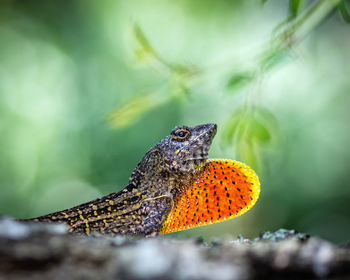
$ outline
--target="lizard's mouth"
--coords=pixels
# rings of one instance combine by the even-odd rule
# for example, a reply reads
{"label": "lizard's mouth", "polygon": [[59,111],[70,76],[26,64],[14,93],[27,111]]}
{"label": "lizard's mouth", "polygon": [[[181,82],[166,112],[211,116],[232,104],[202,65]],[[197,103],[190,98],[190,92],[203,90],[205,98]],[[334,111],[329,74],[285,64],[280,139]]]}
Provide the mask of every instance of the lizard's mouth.
{"label": "lizard's mouth", "polygon": [[208,158],[208,153],[210,145],[206,146],[208,147],[202,147],[198,149],[193,153],[192,157],[187,158],[183,161],[186,162],[194,162],[195,164],[198,163],[205,162]]}
{"label": "lizard's mouth", "polygon": [[208,124],[208,129],[199,136],[198,142],[202,144],[196,149],[192,157],[196,160],[206,161],[208,158],[208,153],[212,143],[212,141],[216,134],[217,129],[217,125],[215,124]]}

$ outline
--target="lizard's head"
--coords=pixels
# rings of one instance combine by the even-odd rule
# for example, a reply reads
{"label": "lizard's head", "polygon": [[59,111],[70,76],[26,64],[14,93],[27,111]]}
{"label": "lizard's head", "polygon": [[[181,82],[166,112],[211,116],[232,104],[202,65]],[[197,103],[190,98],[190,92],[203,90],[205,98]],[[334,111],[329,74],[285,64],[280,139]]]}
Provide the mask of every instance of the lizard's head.
{"label": "lizard's head", "polygon": [[216,133],[217,124],[204,124],[193,127],[179,126],[172,130],[171,134],[164,138],[148,151],[134,170],[129,180],[129,183],[135,185],[139,185],[141,180],[145,180],[156,181],[158,185],[163,180],[172,177],[180,180],[185,184],[189,183],[189,181],[202,171],[206,162],[209,148]]}
{"label": "lizard's head", "polygon": [[203,167],[207,159],[209,149],[216,132],[217,127],[216,124],[204,124],[192,127],[180,126],[173,129],[170,135],[161,140],[156,146],[165,164],[164,165],[170,172],[180,176],[190,174],[194,174],[202,167]]}

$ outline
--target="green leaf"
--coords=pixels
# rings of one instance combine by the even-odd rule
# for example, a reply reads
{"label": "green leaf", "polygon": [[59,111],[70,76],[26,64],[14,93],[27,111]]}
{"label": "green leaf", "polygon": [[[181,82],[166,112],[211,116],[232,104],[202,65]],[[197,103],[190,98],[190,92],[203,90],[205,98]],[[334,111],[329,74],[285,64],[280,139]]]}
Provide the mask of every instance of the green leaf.
{"label": "green leaf", "polygon": [[339,10],[343,19],[346,23],[350,23],[350,10],[349,5],[348,5],[346,0],[343,0],[339,5]]}
{"label": "green leaf", "polygon": [[255,119],[252,137],[259,145],[271,145],[278,136],[279,134],[278,123],[276,119],[273,114],[269,111],[261,107],[257,108],[255,108],[254,113],[254,121]]}
{"label": "green leaf", "polygon": [[244,73],[239,73],[232,76],[231,77],[228,81],[226,87],[231,90],[231,92],[237,91],[238,90],[242,88],[248,84],[254,79],[254,75],[250,72],[242,72]]}
{"label": "green leaf", "polygon": [[265,70],[270,70],[286,61],[289,57],[289,53],[287,49],[277,49],[279,50],[268,53],[262,58],[261,63],[261,68]]}
{"label": "green leaf", "polygon": [[275,118],[268,110],[258,107],[250,111],[245,110],[245,108],[241,108],[235,111],[235,112],[227,122],[224,128],[223,136],[223,140],[228,144],[231,142],[239,142],[243,139],[245,141],[251,141],[260,145],[267,145],[271,144],[274,137],[278,132],[278,126],[277,122]]}
{"label": "green leaf", "polygon": [[238,135],[238,138],[242,137],[243,131],[244,125],[245,127],[244,121],[246,118],[246,110],[243,108],[238,108],[231,116],[229,120],[226,123],[223,130],[223,140],[227,143],[225,144],[230,144],[234,141],[235,141],[237,137]]}
{"label": "green leaf", "polygon": [[271,112],[261,107],[256,107],[248,109],[245,107],[241,107],[234,112],[224,127],[222,138],[225,144],[229,146],[234,145],[238,158],[247,163],[254,168],[262,168],[261,161],[260,148],[264,146],[271,146],[277,137],[278,131],[277,121]]}
{"label": "green leaf", "polygon": [[151,45],[149,41],[142,30],[139,25],[135,24],[134,29],[134,34],[136,39],[141,46],[143,52],[156,56],[156,52],[155,51]]}
{"label": "green leaf", "polygon": [[242,140],[238,145],[239,149],[238,158],[249,165],[252,169],[257,170],[261,169],[260,158],[257,146],[253,141],[246,141]]}
{"label": "green leaf", "polygon": [[289,3],[289,15],[291,19],[296,18],[301,8],[301,5],[302,7],[304,1],[302,0],[290,0]]}
{"label": "green leaf", "polygon": [[267,144],[270,142],[271,138],[270,132],[269,131],[267,127],[261,122],[257,119],[256,118],[252,120],[252,121],[250,129],[250,137],[254,140],[261,144]]}

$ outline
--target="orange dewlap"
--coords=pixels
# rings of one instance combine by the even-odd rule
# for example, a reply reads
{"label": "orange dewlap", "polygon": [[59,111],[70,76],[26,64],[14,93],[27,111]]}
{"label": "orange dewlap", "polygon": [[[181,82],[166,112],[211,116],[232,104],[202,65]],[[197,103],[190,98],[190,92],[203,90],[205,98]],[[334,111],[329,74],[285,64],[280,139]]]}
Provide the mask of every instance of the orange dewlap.
{"label": "orange dewlap", "polygon": [[185,187],[181,190],[172,210],[168,215],[162,225],[159,233],[164,234],[183,230],[230,219],[239,216],[249,210],[255,203],[259,197],[260,189],[260,182],[255,172],[248,166],[238,161],[223,159],[209,159],[205,169],[191,186]]}

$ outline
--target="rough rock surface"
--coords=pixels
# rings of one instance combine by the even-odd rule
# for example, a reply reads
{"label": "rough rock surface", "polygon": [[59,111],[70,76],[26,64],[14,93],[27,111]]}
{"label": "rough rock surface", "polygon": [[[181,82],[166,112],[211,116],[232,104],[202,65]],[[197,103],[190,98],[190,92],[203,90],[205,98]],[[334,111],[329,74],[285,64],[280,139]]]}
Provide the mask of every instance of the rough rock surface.
{"label": "rough rock surface", "polygon": [[241,237],[232,241],[216,241],[208,244],[199,239],[183,240],[161,237],[142,239],[129,238],[120,236],[111,238],[101,235],[97,235],[88,237],[69,234],[63,225],[52,225],[21,223],[5,218],[0,220],[0,279],[154,279],[259,279],[263,277],[270,279],[350,279],[350,246],[336,246],[327,241],[301,234],[294,231],[280,230],[274,233],[267,232],[253,240],[248,240]]}

